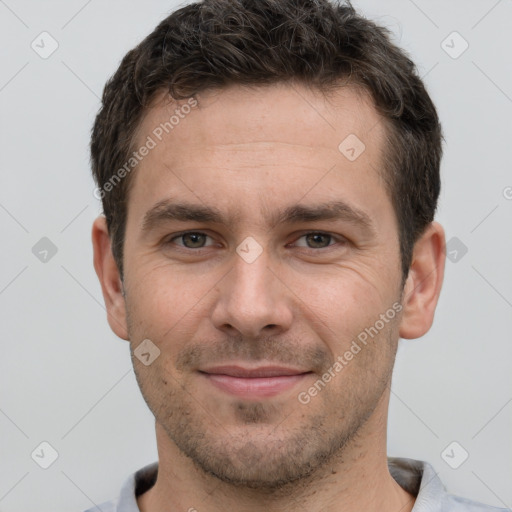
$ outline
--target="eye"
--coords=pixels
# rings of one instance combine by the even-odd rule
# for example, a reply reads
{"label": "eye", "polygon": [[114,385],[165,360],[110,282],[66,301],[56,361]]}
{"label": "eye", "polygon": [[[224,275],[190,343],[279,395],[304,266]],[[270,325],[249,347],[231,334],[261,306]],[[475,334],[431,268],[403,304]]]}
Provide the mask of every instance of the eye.
{"label": "eye", "polygon": [[[295,245],[301,247],[305,247],[313,249],[320,249],[331,246],[335,240],[333,236],[327,233],[319,232],[311,232],[303,235],[295,241]],[[305,243],[297,243],[304,238]]]}
{"label": "eye", "polygon": [[177,243],[177,245],[182,246],[189,249],[198,249],[202,248],[206,246],[206,240],[210,237],[204,233],[200,232],[186,232],[168,239],[167,244],[173,243],[177,240],[181,240],[181,243]]}

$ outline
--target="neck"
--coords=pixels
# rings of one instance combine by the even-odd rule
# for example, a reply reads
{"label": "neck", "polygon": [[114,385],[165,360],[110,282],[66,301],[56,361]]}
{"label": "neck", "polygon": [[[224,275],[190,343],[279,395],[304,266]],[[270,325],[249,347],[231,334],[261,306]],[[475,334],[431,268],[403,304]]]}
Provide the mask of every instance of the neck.
{"label": "neck", "polygon": [[350,443],[345,446],[342,453],[336,455],[318,471],[306,479],[273,491],[235,487],[205,473],[183,454],[169,438],[163,428],[157,423],[156,428],[159,462],[157,481],[153,487],[137,499],[140,512],[160,512],[171,510],[215,512],[242,509],[248,512],[265,510],[269,512],[286,512],[301,509],[313,512],[354,512],[362,510],[369,512],[411,512],[415,498],[399,486],[389,473],[386,451],[386,433],[388,396],[384,396],[374,412]]}

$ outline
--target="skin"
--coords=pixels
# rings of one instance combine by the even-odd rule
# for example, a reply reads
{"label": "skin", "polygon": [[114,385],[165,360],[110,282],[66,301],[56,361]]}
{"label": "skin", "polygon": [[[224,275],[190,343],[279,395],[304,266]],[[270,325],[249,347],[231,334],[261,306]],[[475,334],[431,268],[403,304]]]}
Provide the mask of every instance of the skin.
{"label": "skin", "polygon": [[[126,230],[123,284],[112,256],[104,216],[97,218],[93,226],[94,265],[102,286],[111,329],[135,349],[145,339],[151,339],[161,353],[148,367],[132,356],[136,376],[145,400],[155,416],[159,464],[157,483],[137,500],[142,512],[173,510],[226,511],[410,511],[415,498],[400,487],[389,474],[386,457],[386,428],[392,371],[399,337],[416,339],[430,330],[444,275],[444,228],[433,222],[415,244],[412,265],[403,289],[396,217],[382,178],[385,125],[367,95],[345,86],[329,99],[301,85],[282,84],[250,88],[236,86],[198,94],[199,104],[143,159],[132,177]],[[198,371],[209,365],[229,363],[252,367],[272,363],[292,366],[309,372],[293,387],[274,396],[251,399],[235,396],[218,389]],[[313,206],[336,199],[364,212],[373,225],[373,231],[345,218],[274,223],[270,216],[291,205]],[[143,232],[143,216],[156,204],[166,199],[217,208],[230,222],[167,220]],[[297,399],[298,394],[309,389],[361,333],[398,302],[403,308],[305,405]],[[141,142],[178,107],[161,93],[141,124],[138,137]],[[337,147],[350,134],[356,134],[367,148],[355,161],[349,161]],[[250,235],[263,249],[256,260],[249,264],[234,250]],[[208,237],[178,237],[184,231],[202,232]]]}

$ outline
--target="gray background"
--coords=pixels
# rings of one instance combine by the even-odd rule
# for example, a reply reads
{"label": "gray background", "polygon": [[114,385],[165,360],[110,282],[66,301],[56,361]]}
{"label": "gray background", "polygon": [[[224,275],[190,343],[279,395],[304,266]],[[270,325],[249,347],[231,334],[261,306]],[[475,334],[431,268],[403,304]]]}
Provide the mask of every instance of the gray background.
{"label": "gray background", "polygon": [[[108,327],[100,289],[92,264],[90,225],[100,210],[90,175],[88,149],[90,130],[105,80],[115,71],[123,55],[144,37],[178,3],[170,1],[46,1],[0,0],[0,124],[1,156],[0,221],[2,232],[2,262],[0,268],[0,303],[2,334],[0,405],[0,511],[81,511],[116,495],[127,474],[157,459],[153,419],[140,394],[131,367],[127,343],[116,338]],[[512,378],[510,373],[512,318],[512,193],[511,152],[512,79],[510,62],[512,1],[355,0],[355,4],[369,17],[392,29],[397,42],[412,55],[440,112],[446,140],[442,172],[443,185],[438,220],[445,226],[454,262],[448,260],[445,281],[433,329],[419,341],[401,341],[394,378],[389,423],[389,454],[427,460],[433,465],[451,492],[502,507],[512,507]],[[42,31],[48,31],[60,46],[45,60],[31,48],[32,41],[51,49],[49,38],[41,44]],[[58,452],[58,459],[46,470],[37,465],[50,462],[50,449],[38,446],[45,440]],[[58,251],[44,256],[42,237],[50,239]],[[470,457],[455,470],[448,465],[461,463],[465,449]],[[466,40],[470,47],[460,56]]]}

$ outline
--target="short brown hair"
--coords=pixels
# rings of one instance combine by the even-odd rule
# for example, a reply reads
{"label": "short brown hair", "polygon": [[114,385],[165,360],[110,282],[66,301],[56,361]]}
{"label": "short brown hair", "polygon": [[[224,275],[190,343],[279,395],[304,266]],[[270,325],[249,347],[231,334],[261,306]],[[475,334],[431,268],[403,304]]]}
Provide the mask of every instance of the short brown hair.
{"label": "short brown hair", "polygon": [[146,109],[156,94],[164,90],[177,100],[189,98],[202,91],[234,84],[259,85],[296,81],[326,93],[335,91],[343,83],[361,87],[371,95],[377,109],[386,120],[387,134],[385,179],[398,222],[403,280],[408,276],[414,244],[434,217],[440,190],[441,129],[436,110],[412,62],[405,53],[391,42],[388,30],[358,15],[350,3],[333,0],[205,0],[184,6],[167,17],[137,46],[126,54],[116,72],[105,85],[101,108],[96,117],[91,136],[91,159],[93,175],[99,188],[112,246],[112,251],[122,278],[123,274],[123,249],[131,174],[104,190],[115,174],[129,159],[134,149],[135,135]]}

